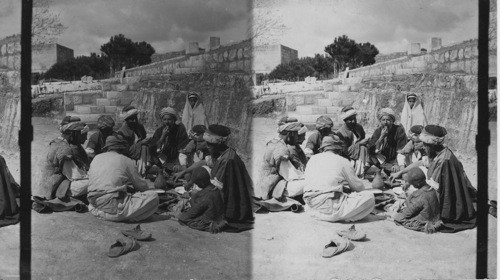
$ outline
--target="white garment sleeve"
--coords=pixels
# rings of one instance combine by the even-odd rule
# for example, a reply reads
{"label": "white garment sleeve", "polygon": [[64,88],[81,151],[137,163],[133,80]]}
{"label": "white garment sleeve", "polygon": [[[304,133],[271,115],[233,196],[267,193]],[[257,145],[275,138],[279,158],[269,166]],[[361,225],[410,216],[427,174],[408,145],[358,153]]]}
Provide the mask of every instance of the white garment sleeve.
{"label": "white garment sleeve", "polygon": [[64,160],[62,173],[68,180],[72,181],[76,180],[87,179],[88,177],[87,172],[81,169],[77,166],[73,160],[67,159],[65,160]]}
{"label": "white garment sleeve", "polygon": [[397,162],[399,166],[405,166],[405,162],[406,156],[402,154],[398,153],[397,156]]}
{"label": "white garment sleeve", "polygon": [[133,188],[137,190],[138,191],[144,191],[149,190],[148,184],[144,178],[142,178],[137,169],[132,159],[126,158],[127,162],[126,164],[127,172],[128,176],[129,174],[129,178],[132,183]]}
{"label": "white garment sleeve", "polygon": [[362,181],[356,176],[355,171],[352,166],[348,164],[342,167],[342,174],[347,182],[348,182],[349,187],[354,191],[359,192],[365,190],[364,185]]}
{"label": "white garment sleeve", "polygon": [[287,181],[303,179],[304,178],[303,173],[295,168],[288,159],[282,159],[280,163],[279,170],[279,175],[280,175]]}
{"label": "white garment sleeve", "polygon": [[183,153],[179,153],[179,157],[178,157],[180,165],[182,166],[186,166],[187,164],[187,155]]}

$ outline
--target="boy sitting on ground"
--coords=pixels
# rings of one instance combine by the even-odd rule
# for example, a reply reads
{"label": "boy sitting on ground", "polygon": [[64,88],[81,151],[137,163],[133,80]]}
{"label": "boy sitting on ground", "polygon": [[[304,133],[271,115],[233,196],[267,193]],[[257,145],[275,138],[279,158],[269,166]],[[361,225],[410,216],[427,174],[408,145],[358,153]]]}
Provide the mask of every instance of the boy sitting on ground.
{"label": "boy sitting on ground", "polygon": [[419,137],[424,127],[420,125],[416,125],[412,127],[411,126],[409,140],[406,145],[402,149],[397,151],[397,161],[398,165],[394,165],[392,171],[397,172],[408,166],[412,163],[421,160],[425,155],[425,150],[422,143],[419,138]]}
{"label": "boy sitting on ground", "polygon": [[224,217],[225,209],[221,191],[220,189],[213,185],[210,180],[210,174],[207,167],[200,166],[193,170],[191,181],[198,186],[201,190],[194,193],[193,192],[190,200],[191,208],[184,212],[179,216],[179,224],[186,225],[191,228],[202,231],[208,231],[212,233],[217,233],[222,231],[227,224],[227,223]]}
{"label": "boy sitting on ground", "polygon": [[394,219],[395,223],[403,226],[408,229],[429,233],[433,233],[443,226],[440,216],[440,204],[436,190],[429,186],[426,182],[426,177],[423,171],[419,168],[415,167],[408,172],[408,183],[414,186],[417,190],[410,194],[405,203],[406,207],[399,213],[395,214]]}
{"label": "boy sitting on ground", "polygon": [[179,151],[179,162],[184,171],[184,169],[201,160],[204,160],[208,153],[207,142],[203,140],[203,136],[207,128],[203,125],[195,125],[190,133],[191,139],[189,143],[184,148]]}

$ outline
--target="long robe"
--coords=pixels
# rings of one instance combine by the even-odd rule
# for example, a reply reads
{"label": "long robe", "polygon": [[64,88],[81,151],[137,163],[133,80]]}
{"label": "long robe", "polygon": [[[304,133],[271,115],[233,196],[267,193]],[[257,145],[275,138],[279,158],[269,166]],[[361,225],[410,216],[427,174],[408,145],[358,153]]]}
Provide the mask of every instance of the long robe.
{"label": "long robe", "polygon": [[438,192],[441,208],[441,217],[446,226],[458,230],[470,228],[474,228],[476,213],[473,203],[473,198],[475,195],[475,191],[466,175],[461,163],[449,148],[445,148],[433,159],[428,168],[427,177],[439,184]]}
{"label": "long robe", "polygon": [[190,227],[191,228],[202,231],[218,232],[225,226],[224,213],[224,204],[221,192],[217,188],[212,185],[206,187],[192,196],[190,201],[191,207],[187,211],[182,213],[179,217],[179,222]]}
{"label": "long robe", "polygon": [[251,198],[253,194],[253,187],[252,182],[244,163],[238,155],[235,150],[231,148],[227,148],[215,162],[211,172],[212,179],[216,178],[219,181],[223,183],[222,193],[225,205],[225,217],[228,222],[241,223],[252,222],[253,220],[252,203]]}
{"label": "long robe", "polygon": [[[150,150],[152,157],[159,157],[157,149],[159,149],[159,153],[166,157],[167,162],[177,163],[180,151],[185,148],[188,143],[189,143],[189,139],[185,128],[183,124],[179,123],[180,124],[174,124],[170,130],[163,143],[158,143],[161,138],[163,131],[163,127],[157,128],[150,141],[151,145]],[[157,145],[161,145],[159,148]]]}
{"label": "long robe", "polygon": [[375,150],[380,150],[378,153],[385,157],[385,163],[389,163],[394,161],[397,157],[397,151],[401,149],[406,145],[407,141],[407,137],[403,127],[399,125],[393,124],[386,137],[382,144],[376,148],[376,141],[380,138],[381,132],[383,128],[379,127],[375,130],[367,145],[370,154],[375,154]]}
{"label": "long robe", "polygon": [[117,132],[119,134],[121,134],[128,143],[130,147],[129,153],[129,157],[135,160],[139,159],[141,156],[141,145],[137,142],[146,138],[147,134],[145,129],[143,125],[139,123],[135,126],[131,128],[125,121]]}
{"label": "long robe", "polygon": [[417,96],[417,99],[412,109],[408,102],[407,94],[405,98],[405,103],[401,115],[401,124],[404,128],[407,134],[410,135],[410,131],[411,127],[417,125],[421,125],[425,127],[427,124],[427,120],[423,108],[421,100]]}
{"label": "long robe", "polygon": [[190,132],[193,126],[198,125],[203,125],[208,128],[209,125],[207,119],[204,107],[200,100],[199,95],[194,106],[195,107],[191,107],[190,102],[189,104],[188,96],[186,96],[186,101],[182,116],[182,122],[186,128],[187,132]]}
{"label": "long robe", "polygon": [[17,203],[16,198],[19,192],[19,185],[15,181],[10,172],[7,166],[5,159],[0,155],[0,219],[0,227],[15,224],[19,221],[19,207]]}

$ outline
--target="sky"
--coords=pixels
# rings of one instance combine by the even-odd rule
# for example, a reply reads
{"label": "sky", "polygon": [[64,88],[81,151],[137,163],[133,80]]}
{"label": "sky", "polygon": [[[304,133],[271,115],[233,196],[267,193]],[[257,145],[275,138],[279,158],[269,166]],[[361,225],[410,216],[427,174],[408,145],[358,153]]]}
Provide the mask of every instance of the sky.
{"label": "sky", "polygon": [[[273,22],[264,27],[254,24],[255,28],[262,28],[266,34],[265,41],[282,44],[298,50],[299,57],[312,56],[317,53],[323,54],[325,46],[333,42],[334,38],[344,34],[358,42],[369,42],[376,46],[381,53],[406,51],[410,43],[421,43],[422,48],[427,48],[430,37],[440,37],[444,46],[477,37],[477,1],[471,0],[269,0],[264,2],[257,3],[253,13],[253,21]],[[185,48],[188,42],[195,41],[200,42],[200,47],[207,47],[210,36],[220,37],[222,45],[240,41],[249,37],[248,32],[249,19],[252,18],[247,0],[85,0],[52,0],[51,9],[60,15],[61,23],[68,27],[59,38],[58,43],[73,49],[76,56],[98,52],[101,45],[109,41],[111,36],[121,33],[134,41],[146,41],[154,47],[157,53],[181,50]],[[20,0],[0,0],[0,38],[20,32]]]}

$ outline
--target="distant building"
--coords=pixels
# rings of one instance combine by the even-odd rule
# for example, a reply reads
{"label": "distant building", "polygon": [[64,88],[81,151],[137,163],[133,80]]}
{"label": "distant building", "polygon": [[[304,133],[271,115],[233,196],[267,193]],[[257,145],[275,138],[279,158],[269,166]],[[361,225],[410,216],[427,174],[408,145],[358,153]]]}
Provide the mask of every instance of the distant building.
{"label": "distant building", "polygon": [[[39,73],[46,72],[53,65],[57,63],[66,61],[74,58],[74,50],[58,44],[46,44],[42,45],[36,45],[32,46],[32,73]],[[0,40],[0,68],[20,69],[20,56],[21,50],[20,39],[20,35],[13,35]]]}
{"label": "distant building", "polygon": [[267,74],[271,72],[274,68],[280,64],[290,62],[298,59],[298,51],[289,47],[281,45],[268,45],[264,46],[258,46],[254,47],[253,56],[254,56],[253,69],[256,74]]}
{"label": "distant building", "polygon": [[[172,58],[181,57],[188,55],[196,55],[205,53],[207,49],[200,48],[198,42],[190,42],[185,50],[175,51],[159,54],[153,54],[151,58],[152,62],[157,62],[167,60]],[[214,50],[220,47],[220,37],[210,37],[209,41],[209,47],[208,51]]]}

